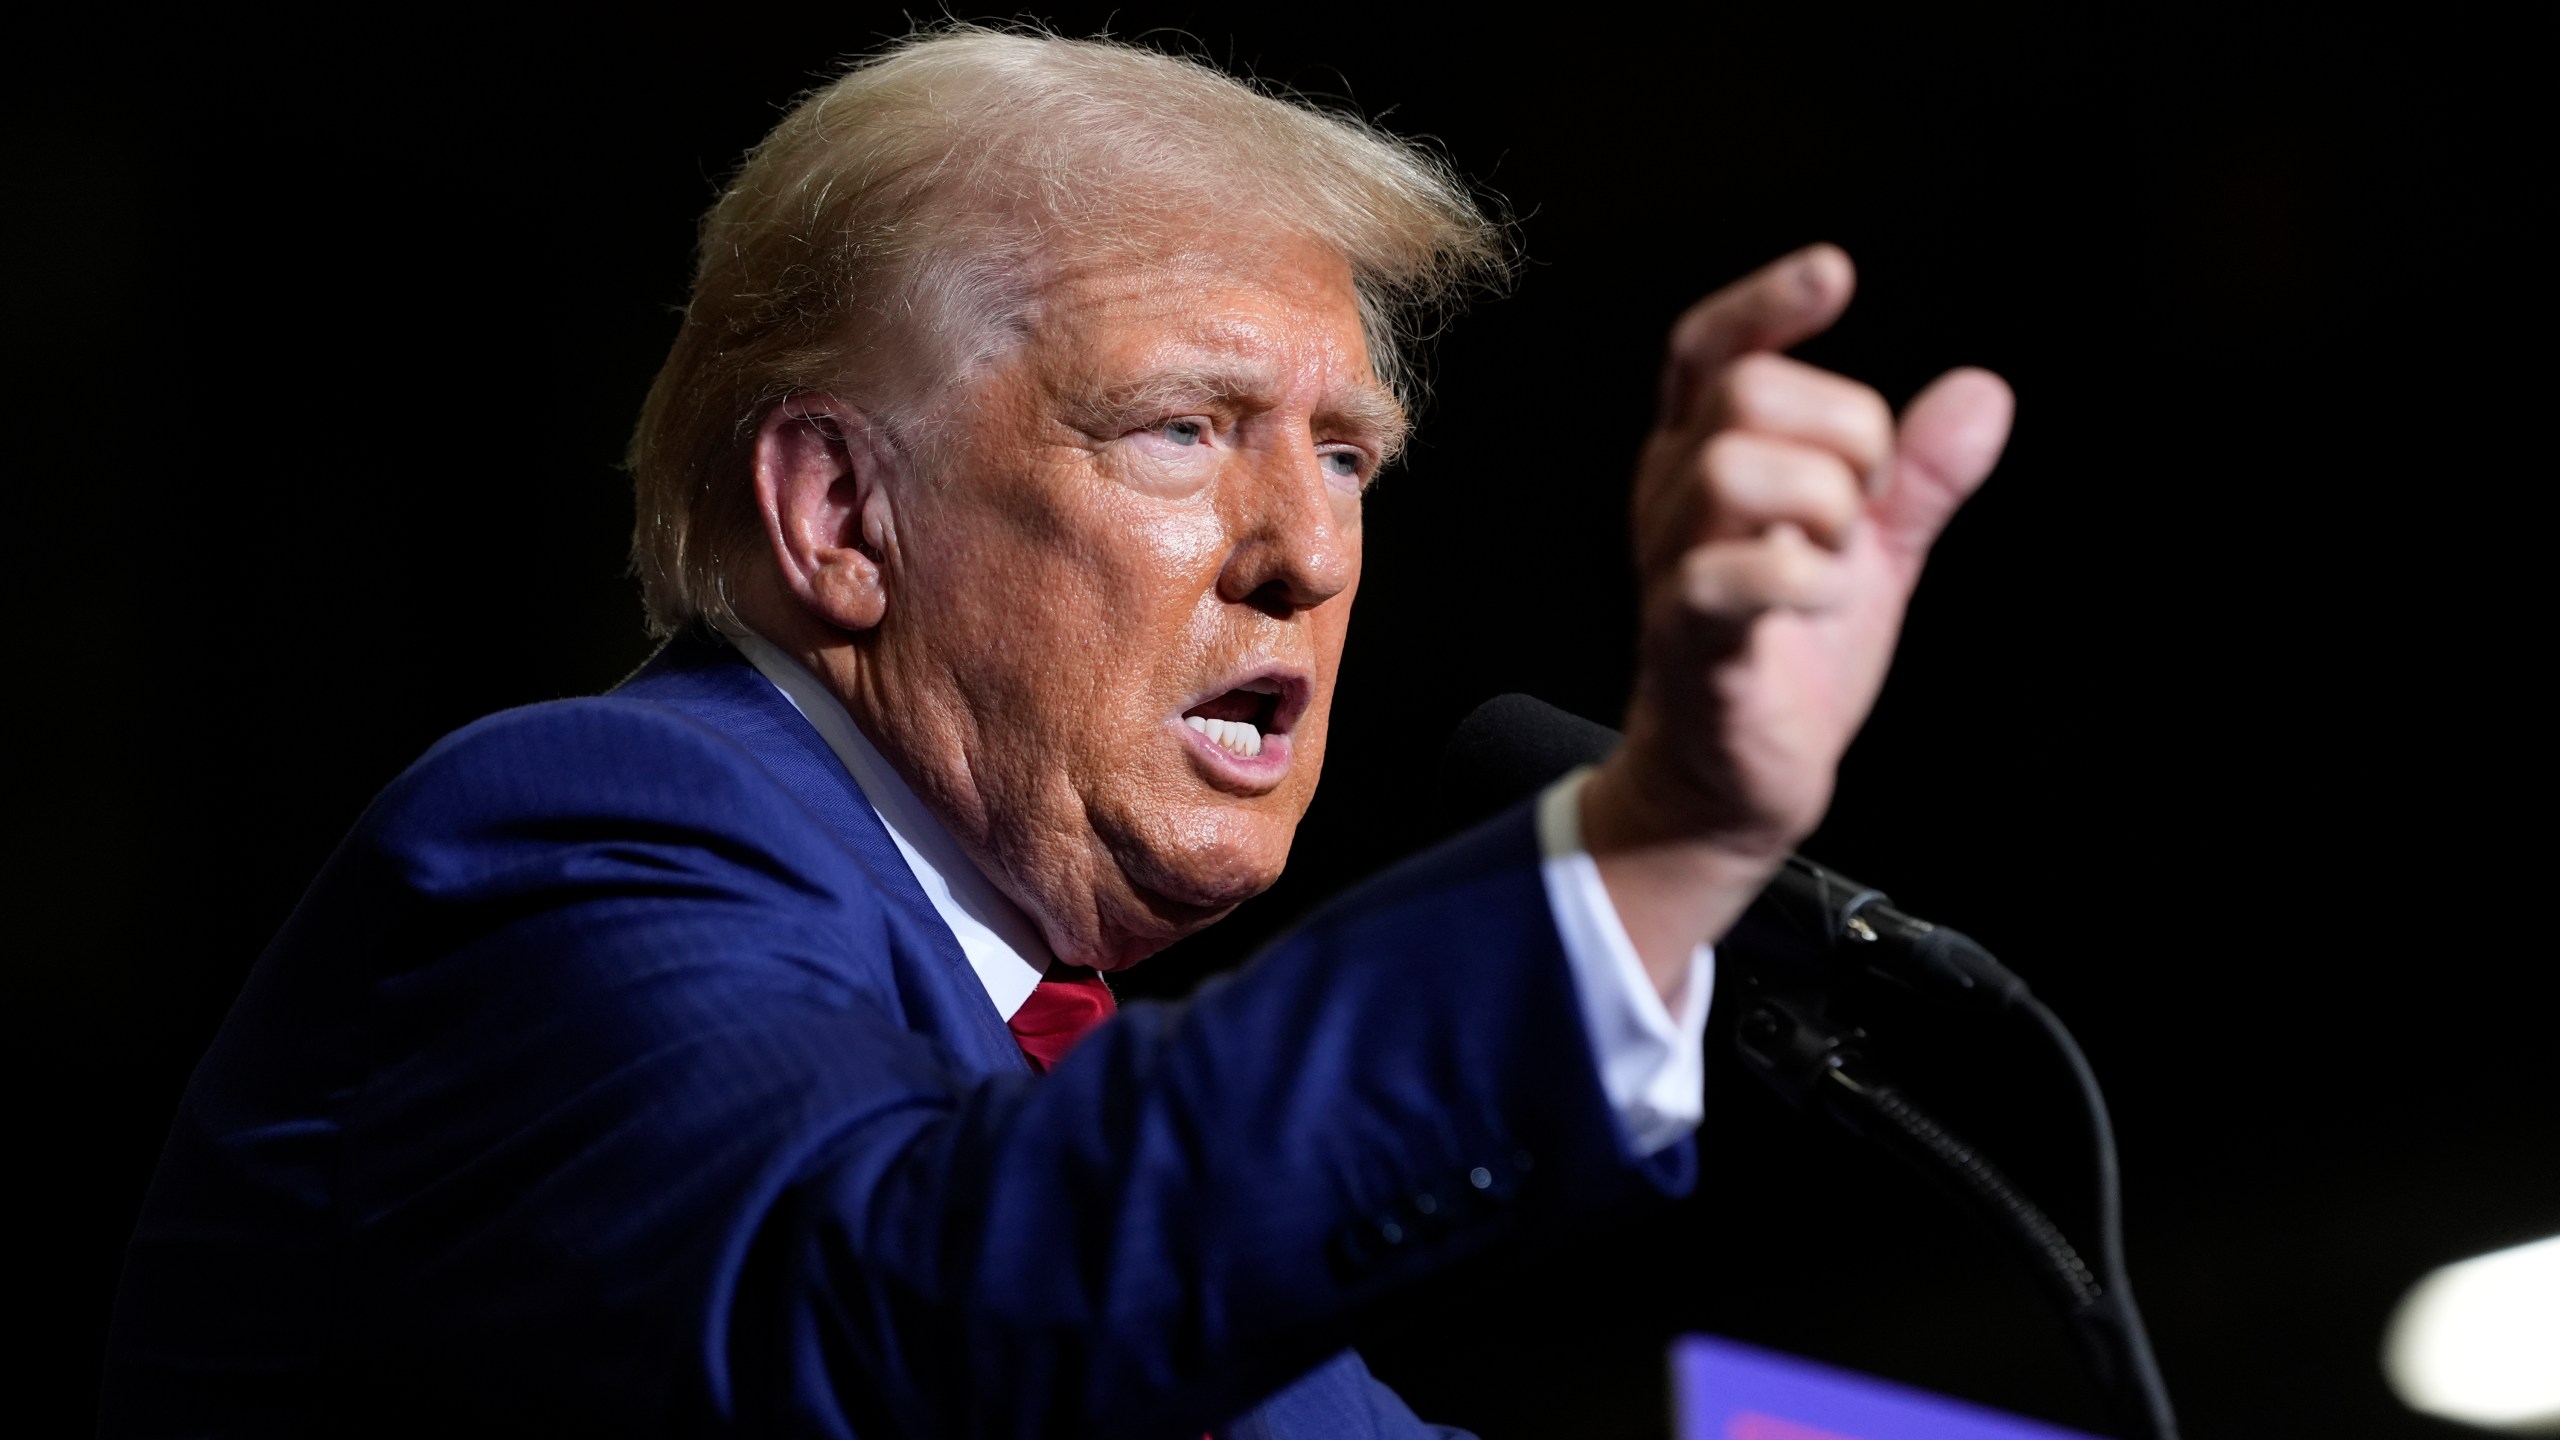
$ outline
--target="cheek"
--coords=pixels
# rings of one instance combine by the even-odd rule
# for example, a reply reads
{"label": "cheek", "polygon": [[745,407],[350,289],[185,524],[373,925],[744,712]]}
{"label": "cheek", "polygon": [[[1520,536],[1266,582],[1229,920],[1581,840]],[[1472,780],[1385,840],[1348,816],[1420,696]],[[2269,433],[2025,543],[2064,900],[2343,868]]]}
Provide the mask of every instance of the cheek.
{"label": "cheek", "polygon": [[1217,570],[1228,548],[1222,520],[1206,502],[1170,503],[1124,494],[1105,507],[1107,523],[1095,543],[1114,552],[1133,588],[1161,592],[1160,604],[1183,602],[1213,589]]}
{"label": "cheek", "polygon": [[1202,661],[1232,623],[1215,589],[1228,544],[1219,518],[1207,508],[1140,503],[1111,506],[1110,524],[1089,540],[1091,591],[1087,619],[1095,661],[1134,684],[1142,677],[1193,685]]}
{"label": "cheek", "polygon": [[[1213,586],[1225,543],[1220,519],[1208,505],[1145,497],[1078,472],[1074,463],[1031,464],[1021,474],[957,475],[903,527],[911,544],[930,559],[917,573],[937,625],[989,638],[1017,655],[1044,633],[1088,661],[1108,655],[1109,636],[1136,647],[1142,634],[1178,631],[1194,600]],[[1155,644],[1118,650],[1121,667],[1144,664]]]}

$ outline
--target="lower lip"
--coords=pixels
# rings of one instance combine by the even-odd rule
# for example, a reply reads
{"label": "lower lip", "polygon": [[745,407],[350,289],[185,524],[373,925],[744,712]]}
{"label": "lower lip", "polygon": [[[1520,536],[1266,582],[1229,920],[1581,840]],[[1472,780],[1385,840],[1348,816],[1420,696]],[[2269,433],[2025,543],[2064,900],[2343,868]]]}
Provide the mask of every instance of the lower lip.
{"label": "lower lip", "polygon": [[1174,726],[1190,745],[1192,752],[1204,762],[1214,778],[1236,787],[1257,790],[1268,789],[1279,781],[1287,770],[1290,754],[1289,735],[1277,733],[1264,733],[1261,754],[1249,757],[1237,755],[1177,718]]}

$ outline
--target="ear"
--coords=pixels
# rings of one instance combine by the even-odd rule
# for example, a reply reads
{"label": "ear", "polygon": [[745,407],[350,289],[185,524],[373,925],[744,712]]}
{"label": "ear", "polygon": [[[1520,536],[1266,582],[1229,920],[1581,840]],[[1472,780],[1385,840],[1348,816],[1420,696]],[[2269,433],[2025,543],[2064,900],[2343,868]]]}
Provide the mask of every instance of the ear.
{"label": "ear", "polygon": [[889,602],[884,561],[895,541],[889,475],[896,455],[864,414],[829,396],[811,393],[792,396],[768,412],[758,428],[753,451],[753,472],[760,512],[782,584],[813,616],[840,630],[859,631],[878,626]]}

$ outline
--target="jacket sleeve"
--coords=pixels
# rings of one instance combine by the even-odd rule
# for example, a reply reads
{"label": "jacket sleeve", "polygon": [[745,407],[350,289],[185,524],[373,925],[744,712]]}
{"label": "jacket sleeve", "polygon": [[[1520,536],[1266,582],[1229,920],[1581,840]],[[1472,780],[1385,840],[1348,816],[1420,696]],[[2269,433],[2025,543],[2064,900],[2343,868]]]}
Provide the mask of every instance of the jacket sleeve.
{"label": "jacket sleeve", "polygon": [[679,719],[588,701],[465,732],[385,795],[334,867],[362,911],[392,917],[370,934],[360,1080],[340,1106],[346,1365],[360,1392],[488,1419],[615,1433],[1196,1437],[1336,1353],[1364,1302],[1521,1228],[1562,1227],[1687,1180],[1689,1147],[1628,1163],[1598,1084],[1541,882],[1530,817],[1515,811],[1344,896],[1241,971],[1180,1006],[1131,1005],[1044,1080],[967,1075],[911,1024],[885,949],[902,941],[880,897],[779,785]]}

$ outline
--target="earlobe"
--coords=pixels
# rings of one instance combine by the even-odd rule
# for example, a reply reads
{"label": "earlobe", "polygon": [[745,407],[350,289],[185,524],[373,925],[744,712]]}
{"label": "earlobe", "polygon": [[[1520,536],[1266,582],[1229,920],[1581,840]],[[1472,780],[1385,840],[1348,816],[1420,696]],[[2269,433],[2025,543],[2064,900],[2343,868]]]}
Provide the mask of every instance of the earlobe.
{"label": "earlobe", "polygon": [[886,563],[893,534],[889,472],[895,456],[866,416],[830,396],[808,393],[790,397],[769,411],[757,430],[753,455],[754,482],[767,539],[783,588],[816,619],[838,630],[859,631],[877,627],[886,611],[888,598]]}

